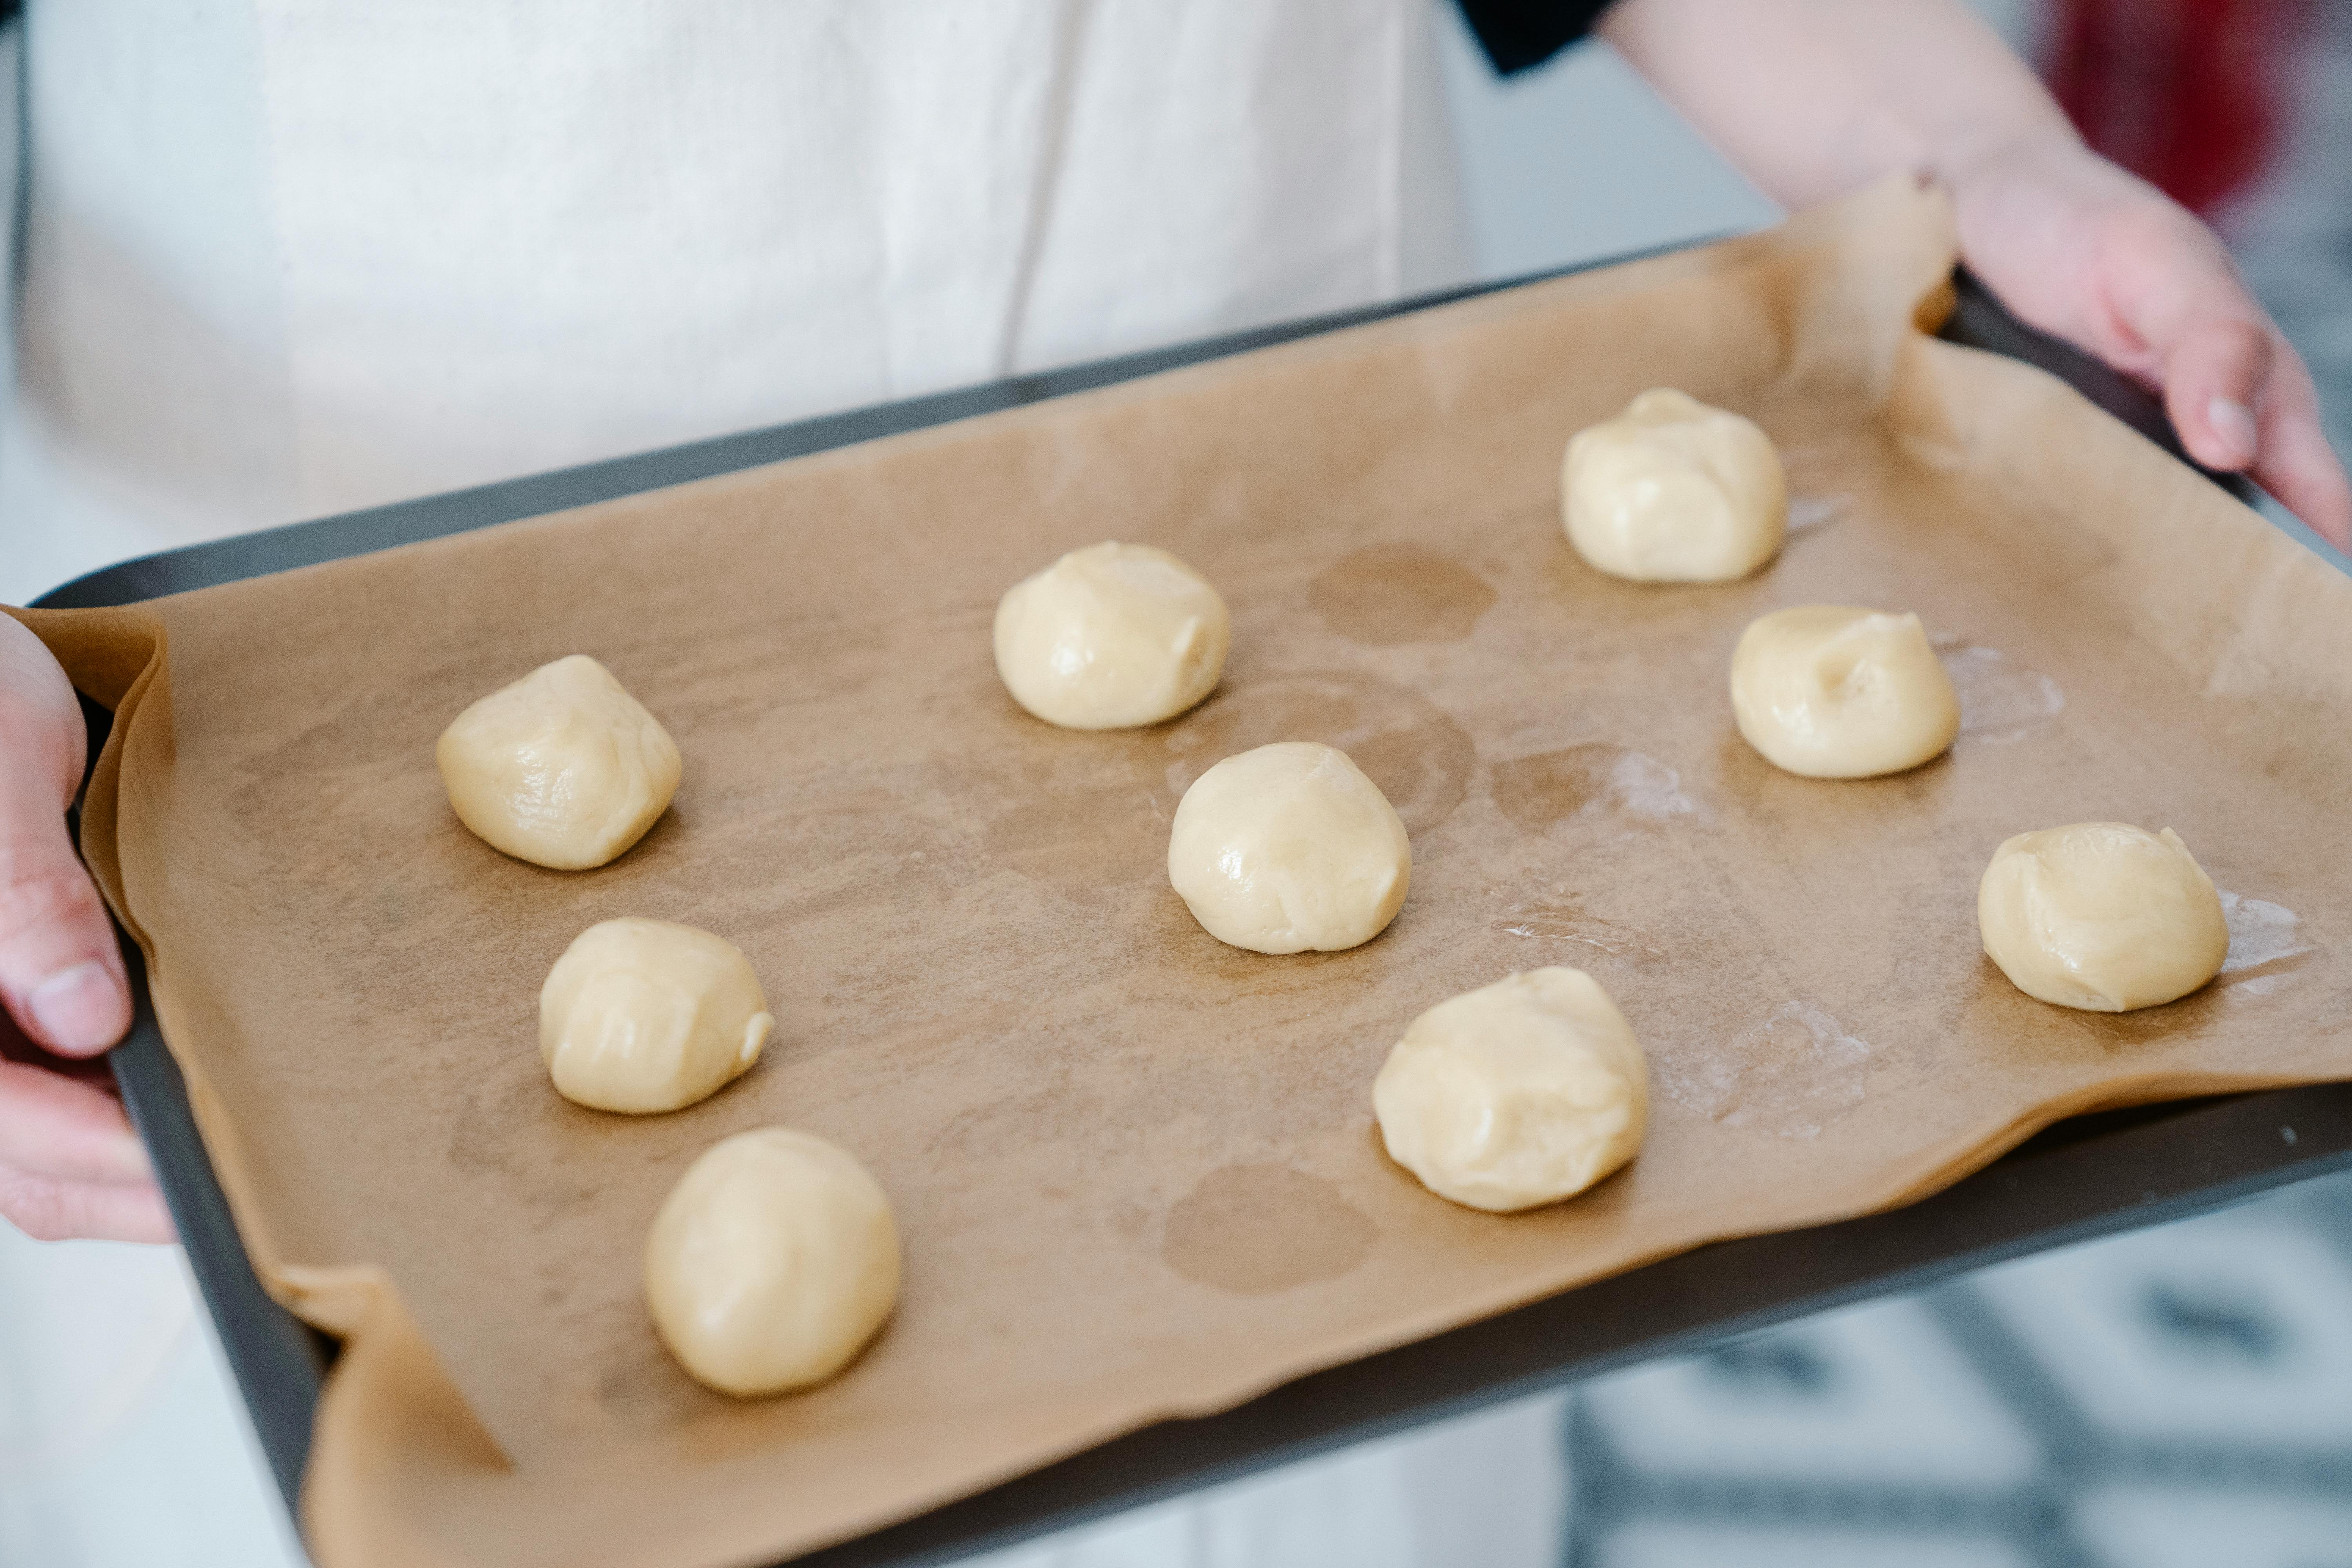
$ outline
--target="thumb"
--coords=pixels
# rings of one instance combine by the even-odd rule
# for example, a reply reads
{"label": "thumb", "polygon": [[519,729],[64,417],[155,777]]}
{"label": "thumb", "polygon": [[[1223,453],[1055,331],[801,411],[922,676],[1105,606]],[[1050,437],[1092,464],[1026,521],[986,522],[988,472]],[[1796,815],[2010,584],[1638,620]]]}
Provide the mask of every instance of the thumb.
{"label": "thumb", "polygon": [[63,673],[27,629],[0,615],[0,1001],[30,1037],[63,1054],[83,1056],[103,1050],[120,1037],[131,1020],[128,990],[119,948],[105,910],[65,830],[64,812],[79,784],[85,744],[79,709]]}

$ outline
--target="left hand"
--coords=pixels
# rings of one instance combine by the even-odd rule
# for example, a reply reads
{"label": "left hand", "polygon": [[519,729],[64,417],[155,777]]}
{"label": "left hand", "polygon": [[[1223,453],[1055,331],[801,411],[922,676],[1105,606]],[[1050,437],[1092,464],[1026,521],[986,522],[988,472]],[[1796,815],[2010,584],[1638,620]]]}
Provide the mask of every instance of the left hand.
{"label": "left hand", "polygon": [[1964,259],[2017,317],[2072,342],[2160,392],[2187,451],[2211,468],[2245,471],[2338,548],[2352,549],[2352,489],[2322,432],[2311,376],[2243,284],[2218,237],[2187,210],[2086,148],[2032,71],[1960,0],[1617,0],[1601,24],[1604,34],[1699,131],[1779,202],[1797,207],[1830,199],[1896,172],[1931,174],[1954,194]]}
{"label": "left hand", "polygon": [[14,618],[0,615],[0,1219],[37,1238],[98,1237],[163,1242],[173,1233],[142,1144],[108,1088],[99,1055],[122,1036],[132,1014],[122,961],[103,902],[68,837],[65,814],[82,781],[86,733],[71,684],[37,638]]}
{"label": "left hand", "polygon": [[2020,319],[2075,344],[2160,393],[2187,451],[2209,468],[2245,472],[2338,549],[2352,550],[2352,487],[2323,432],[2314,384],[2303,362],[2246,287],[2217,236],[2186,209],[2070,138],[2048,137],[2012,143],[1948,172],[1966,262]]}

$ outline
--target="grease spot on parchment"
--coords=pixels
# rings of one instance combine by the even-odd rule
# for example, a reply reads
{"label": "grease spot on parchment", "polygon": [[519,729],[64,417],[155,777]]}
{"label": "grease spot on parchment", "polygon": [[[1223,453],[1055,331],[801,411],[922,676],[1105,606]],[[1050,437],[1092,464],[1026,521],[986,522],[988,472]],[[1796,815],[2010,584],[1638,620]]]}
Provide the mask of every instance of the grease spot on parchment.
{"label": "grease spot on parchment", "polygon": [[[1074,732],[1055,729],[1016,709],[989,667],[984,680],[1005,719],[991,744],[934,754],[919,784],[899,799],[876,794],[873,811],[855,821],[836,812],[826,826],[845,848],[871,858],[877,850],[897,849],[902,874],[952,875],[971,825],[980,824],[979,849],[989,864],[1050,886],[1078,902],[1094,902],[1119,889],[1164,876],[1164,828],[1175,798],[1159,799],[1161,737],[1150,731]],[[980,700],[980,673],[973,672],[974,699]]]}
{"label": "grease spot on parchment", "polygon": [[1812,1003],[1794,999],[1784,1003],[1702,1058],[1677,1058],[1659,1063],[1659,1087],[1667,1097],[1727,1126],[1764,1126],[1783,1137],[1811,1138],[1861,1102],[1872,1049],[1867,1042],[1847,1033],[1832,1014]]}
{"label": "grease spot on parchment", "polygon": [[2230,945],[2221,971],[2221,984],[2229,985],[2235,995],[2260,996],[2273,992],[2288,974],[2303,965],[2296,962],[2314,951],[2312,944],[2302,940],[2299,915],[2284,906],[2222,889],[2219,892],[2230,931]]}
{"label": "grease spot on parchment", "polygon": [[1965,644],[1951,638],[1938,638],[1936,648],[1953,684],[1961,708],[1960,733],[1969,739],[1997,744],[2015,742],[2054,719],[2066,706],[2063,691],[2052,678],[2011,662],[1998,649]]}
{"label": "grease spot on parchment", "polygon": [[1577,944],[1618,956],[1658,961],[1666,955],[1633,931],[1587,911],[1581,897],[1557,884],[1547,892],[1496,888],[1487,889],[1490,896],[1504,901],[1504,909],[1491,929],[1526,940]]}
{"label": "grease spot on parchment", "polygon": [[1279,1164],[1235,1164],[1212,1172],[1167,1213],[1161,1255],[1168,1266],[1188,1279],[1226,1292],[1245,1295],[1270,1294],[1346,1275],[1362,1262],[1378,1233],[1372,1222],[1344,1202],[1331,1183]]}
{"label": "grease spot on parchment", "polygon": [[729,1401],[695,1383],[659,1344],[649,1329],[630,1346],[630,1354],[615,1360],[596,1382],[595,1402],[625,1430],[657,1431],[674,1428],[694,1417],[724,1409]]}
{"label": "grease spot on parchment", "polygon": [[1475,574],[1451,559],[1412,545],[1380,546],[1350,554],[1324,572],[1309,588],[1309,602],[1334,631],[1359,643],[1372,646],[1457,641],[1466,638],[1497,597],[1495,590]]}
{"label": "grease spot on parchment", "polygon": [[1792,496],[1788,502],[1786,520],[1787,532],[1793,536],[1835,522],[1844,517],[1852,509],[1852,498],[1840,494]]}
{"label": "grease spot on parchment", "polygon": [[[1055,886],[1068,893],[1088,897],[1160,875],[1164,847],[1154,847],[1147,824],[1163,839],[1167,813],[1150,791],[1123,777],[1088,775],[1085,759],[1078,759],[1051,784],[1041,783],[1033,796],[1010,799],[989,815],[981,842],[990,863]],[[1001,795],[976,787],[966,792],[977,803],[1004,798]]]}
{"label": "grease spot on parchment", "polygon": [[588,1121],[602,1115],[575,1106],[554,1091],[537,1052],[527,1047],[506,1053],[459,1103],[451,1122],[446,1158],[452,1168],[466,1178],[491,1178],[505,1194],[521,1198],[538,1216],[551,1218],[589,1207],[599,1196],[594,1184],[556,1163],[535,1159],[524,1151],[547,1132],[549,1124]]}
{"label": "grease spot on parchment", "polygon": [[1164,742],[1172,758],[1166,769],[1166,783],[1177,799],[1202,773],[1223,758],[1276,742],[1313,741],[1341,749],[1381,789],[1411,833],[1418,835],[1445,821],[1465,798],[1477,759],[1470,736],[1447,714],[1416,692],[1391,682],[1351,671],[1285,676],[1219,693],[1171,728]]}
{"label": "grease spot on parchment", "polygon": [[1654,825],[1696,814],[1696,805],[1679,789],[1679,773],[1644,753],[1606,743],[1591,742],[1500,763],[1495,769],[1494,794],[1497,805],[1518,827],[1538,833],[1560,821],[1607,815]]}

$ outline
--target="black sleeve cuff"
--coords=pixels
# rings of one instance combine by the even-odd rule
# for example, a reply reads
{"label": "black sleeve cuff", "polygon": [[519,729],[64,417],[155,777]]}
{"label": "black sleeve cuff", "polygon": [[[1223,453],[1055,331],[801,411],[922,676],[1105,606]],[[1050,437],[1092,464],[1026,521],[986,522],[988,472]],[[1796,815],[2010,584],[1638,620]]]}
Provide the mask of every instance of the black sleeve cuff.
{"label": "black sleeve cuff", "polygon": [[1586,37],[1614,0],[1456,0],[1461,12],[1498,75],[1508,76],[1544,63],[1569,45]]}

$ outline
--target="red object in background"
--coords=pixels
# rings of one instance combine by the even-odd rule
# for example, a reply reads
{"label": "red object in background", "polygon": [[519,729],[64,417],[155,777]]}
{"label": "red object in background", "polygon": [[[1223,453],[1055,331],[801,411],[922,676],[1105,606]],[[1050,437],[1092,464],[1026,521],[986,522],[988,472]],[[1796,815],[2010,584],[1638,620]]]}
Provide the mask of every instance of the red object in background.
{"label": "red object in background", "polygon": [[2311,37],[2314,11],[2309,0],[2053,0],[2047,77],[2055,96],[2093,148],[2153,183],[2191,209],[2205,214],[2263,173],[2278,149],[2299,47]]}

